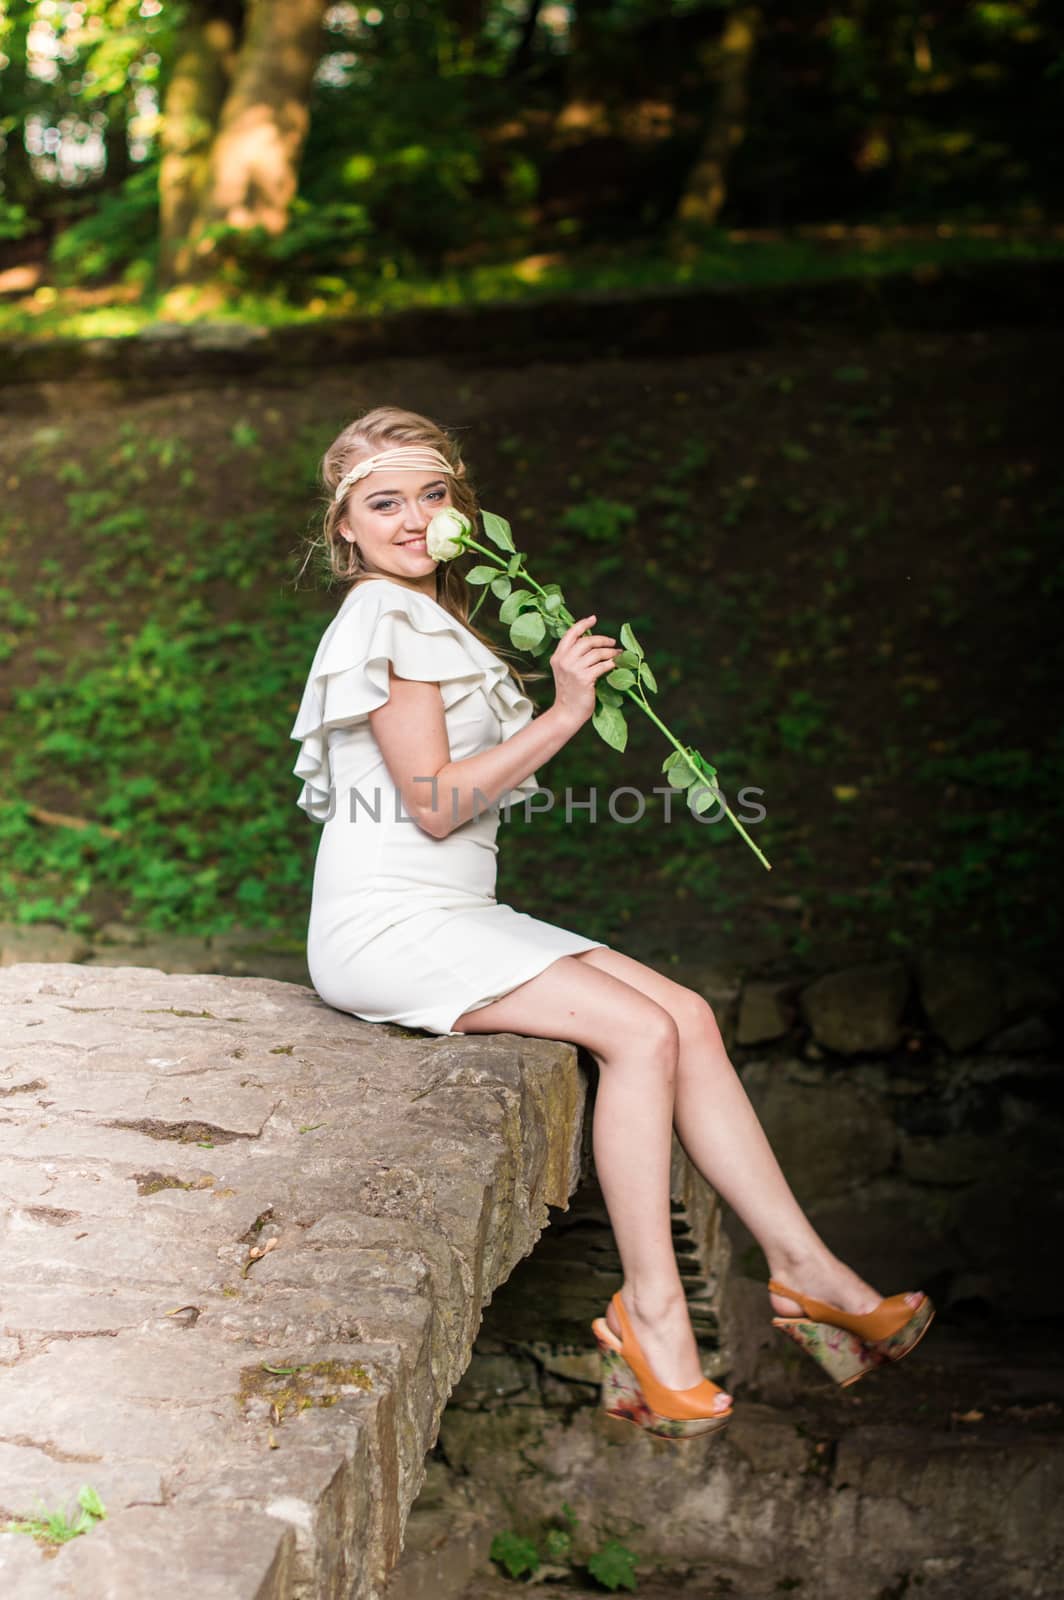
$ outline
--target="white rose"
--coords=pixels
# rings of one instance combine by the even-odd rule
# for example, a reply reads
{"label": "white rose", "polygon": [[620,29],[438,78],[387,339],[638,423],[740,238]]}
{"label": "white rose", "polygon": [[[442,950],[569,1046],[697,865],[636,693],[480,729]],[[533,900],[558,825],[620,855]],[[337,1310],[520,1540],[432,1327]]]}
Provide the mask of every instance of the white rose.
{"label": "white rose", "polygon": [[468,518],[455,507],[446,507],[434,515],[427,526],[426,543],[427,554],[434,560],[444,561],[453,559],[462,553],[463,545],[456,541],[460,535],[470,535],[473,528]]}

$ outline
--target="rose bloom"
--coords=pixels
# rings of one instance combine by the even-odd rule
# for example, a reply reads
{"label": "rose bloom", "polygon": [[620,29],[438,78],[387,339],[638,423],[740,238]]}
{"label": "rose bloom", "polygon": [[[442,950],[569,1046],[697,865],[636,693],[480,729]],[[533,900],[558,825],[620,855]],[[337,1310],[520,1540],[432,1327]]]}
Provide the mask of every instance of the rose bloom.
{"label": "rose bloom", "polygon": [[451,560],[461,554],[463,546],[455,541],[457,534],[471,534],[472,527],[468,518],[458,508],[446,507],[432,517],[426,531],[426,551],[431,558],[437,560]]}

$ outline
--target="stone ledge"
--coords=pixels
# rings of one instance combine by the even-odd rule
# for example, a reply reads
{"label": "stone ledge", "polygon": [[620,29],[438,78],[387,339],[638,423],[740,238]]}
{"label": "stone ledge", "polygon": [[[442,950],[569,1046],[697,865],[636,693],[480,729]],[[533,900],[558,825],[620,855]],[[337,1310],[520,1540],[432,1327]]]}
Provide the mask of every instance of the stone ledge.
{"label": "stone ledge", "polygon": [[128,336],[87,338],[17,338],[0,340],[0,365],[11,405],[20,386],[94,378],[131,384],[216,376],[228,380],[257,377],[270,383],[298,368],[345,367],[372,359],[421,357],[427,348],[450,361],[481,366],[550,359],[684,355],[758,347],[779,338],[821,337],[826,327],[868,333],[898,329],[981,329],[994,326],[1054,326],[1059,322],[1063,263],[1055,260],[956,263],[861,277],[761,286],[665,287],[649,292],[598,290],[525,300],[502,300],[469,306],[424,307],[274,328],[222,322],[160,323]]}
{"label": "stone ledge", "polygon": [[467,1365],[486,1301],[538,1239],[552,1206],[565,1209],[579,1179],[586,1082],[571,1044],[506,1035],[449,1039],[395,1034],[330,1009],[310,990],[270,979],[171,974],[131,967],[22,963],[0,970],[5,1033],[0,1049],[0,1188],[4,1198],[5,1299],[0,1314],[0,1523],[45,1505],[70,1510],[80,1484],[90,1482],[109,1512],[105,1522],[46,1558],[25,1534],[0,1536],[0,1590],[27,1597],[94,1593],[102,1570],[113,1594],[144,1594],[163,1577],[229,1600],[286,1600],[294,1594],[374,1600],[396,1559],[446,1400]]}

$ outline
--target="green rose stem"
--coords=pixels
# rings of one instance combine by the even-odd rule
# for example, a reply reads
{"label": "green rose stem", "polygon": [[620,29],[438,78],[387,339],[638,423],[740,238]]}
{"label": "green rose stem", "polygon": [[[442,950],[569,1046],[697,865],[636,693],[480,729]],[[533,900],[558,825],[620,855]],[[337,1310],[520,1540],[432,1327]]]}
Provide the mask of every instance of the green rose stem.
{"label": "green rose stem", "polygon": [[[510,593],[513,578],[519,578],[541,597],[548,615],[570,627],[575,621],[562,601],[558,590],[547,591],[533,579],[524,564],[524,555],[513,547],[509,524],[493,513],[483,512],[486,528],[494,527],[501,546],[511,551],[510,562],[501,562],[497,551],[483,545],[473,538],[468,520],[454,508],[444,508],[429,525],[428,552],[440,559],[452,559],[464,549],[473,550],[489,558],[507,587],[503,599]],[[667,759],[662,770],[683,774],[678,783],[675,776],[670,778],[670,786],[689,788],[703,778],[711,799],[719,801],[730,821],[768,871],[772,869],[770,863],[734,814],[714,781],[718,772],[694,749],[681,744],[648,704],[639,677],[647,676],[653,690],[656,684],[630,629],[625,623],[620,632],[627,654],[635,656],[638,673],[632,685],[610,685],[614,692],[625,695],[647,715],[674,748],[674,754]],[[472,569],[466,580],[479,583],[488,581],[476,575],[481,569]],[[558,602],[551,608],[548,603],[553,597]],[[619,670],[630,670],[625,663]],[[611,674],[604,675],[608,684]]]}
{"label": "green rose stem", "polygon": [[[638,683],[634,686],[628,686],[621,691],[634,701],[656,725],[689,765],[693,763],[704,777],[716,776],[716,768],[709,768],[697,751],[681,745],[657,716],[646,700]],[[712,796],[718,800],[735,828],[768,870],[772,870],[770,863],[731,810],[718,787],[710,781],[708,786]],[[640,689],[638,698],[634,693],[635,687]]]}

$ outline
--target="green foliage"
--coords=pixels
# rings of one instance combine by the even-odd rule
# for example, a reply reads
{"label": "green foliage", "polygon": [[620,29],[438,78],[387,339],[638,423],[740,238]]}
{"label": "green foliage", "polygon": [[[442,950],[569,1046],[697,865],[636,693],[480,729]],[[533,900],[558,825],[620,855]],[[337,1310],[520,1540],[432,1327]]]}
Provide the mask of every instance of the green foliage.
{"label": "green foliage", "polygon": [[[373,245],[348,253],[348,266],[368,265],[374,278],[406,277],[420,271],[439,272],[449,251],[465,248],[470,238],[511,240],[516,220],[514,206],[526,203],[538,187],[538,167],[519,155],[504,159],[487,174],[491,148],[482,134],[503,112],[506,97],[496,73],[501,60],[487,35],[475,56],[449,59],[441,49],[442,16],[426,7],[414,6],[389,16],[387,28],[363,28],[357,60],[348,73],[316,85],[307,147],[302,166],[302,195],[314,210],[331,205],[359,208]],[[329,249],[321,238],[312,270],[328,270]]]}
{"label": "green foliage", "polygon": [[91,209],[57,235],[50,251],[56,282],[62,285],[87,284],[108,279],[123,273],[127,278],[144,281],[152,270],[157,250],[158,206],[157,170],[153,165],[133,172],[117,191],[103,195]]}
{"label": "green foliage", "polygon": [[248,291],[284,292],[305,298],[308,290],[327,294],[341,292],[346,288],[345,274],[350,264],[361,265],[373,254],[366,244],[376,231],[366,205],[341,199],[316,204],[299,195],[292,204],[288,227],[278,235],[259,228],[241,230],[220,226],[210,229],[221,270]]}
{"label": "green foliage", "polygon": [[618,1541],[609,1539],[599,1551],[589,1557],[587,1565],[590,1572],[603,1587],[611,1591],[621,1588],[633,1591],[637,1589],[635,1574],[636,1558],[630,1550]]}
{"label": "green foliage", "polygon": [[493,542],[505,551],[513,553],[515,548],[509,523],[503,518],[489,511],[484,511],[481,515],[484,531]]}
{"label": "green foliage", "polygon": [[498,1561],[505,1567],[509,1575],[514,1578],[522,1576],[526,1573],[534,1573],[540,1565],[540,1557],[535,1543],[509,1530],[496,1534],[493,1538],[489,1551],[490,1559]]}
{"label": "green foliage", "polygon": [[512,1579],[538,1574],[543,1578],[563,1576],[568,1569],[578,1573],[584,1571],[603,1588],[612,1592],[622,1587],[634,1592],[637,1588],[636,1571],[637,1559],[633,1552],[615,1538],[609,1538],[583,1562],[576,1555],[576,1530],[580,1521],[568,1502],[563,1502],[558,1520],[559,1524],[548,1527],[538,1542],[511,1529],[495,1534],[488,1555],[503,1566]]}
{"label": "green foliage", "polygon": [[[628,742],[628,726],[624,708],[627,702],[638,706],[674,745],[663,766],[667,776],[678,778],[677,787],[687,790],[686,801],[695,815],[701,816],[717,805],[769,871],[770,863],[737,820],[714,781],[718,772],[697,750],[679,745],[669,729],[651,709],[646,693],[657,691],[656,678],[628,621],[622,623],[619,635],[623,649],[618,652],[613,669],[596,680],[592,726],[601,739],[614,750],[624,753]],[[559,584],[539,585],[524,567],[524,553],[515,550],[509,522],[488,510],[481,513],[488,537],[511,556],[505,571],[490,582],[491,591],[504,600],[499,616],[510,625],[510,639],[516,648],[530,652],[548,666],[555,641],[577,621],[566,608]],[[493,570],[490,564],[472,568],[472,582],[486,586]],[[636,512],[625,505],[611,508],[611,522],[634,520]],[[469,533],[459,539],[468,548],[488,553]],[[512,592],[511,577],[521,577],[532,587]],[[626,513],[623,519],[614,515],[618,508]]]}
{"label": "green foliage", "polygon": [[[361,261],[336,260],[337,251],[316,265],[309,257],[273,258],[272,236],[256,233],[257,249],[244,250],[240,239],[221,229],[218,236],[228,238],[221,284],[226,300],[211,312],[213,319],[273,327],[422,307],[475,306],[486,301],[533,302],[572,293],[659,291],[662,287],[751,286],[875,278],[993,262],[1058,260],[1064,257],[1064,240],[1001,233],[913,239],[887,228],[877,242],[830,248],[814,239],[780,235],[762,241],[719,237],[690,261],[676,261],[654,244],[572,249],[528,277],[519,262],[503,256],[476,265],[413,269],[368,240]],[[147,288],[135,302],[87,306],[74,289],[45,286],[28,299],[0,303],[0,333],[89,337],[129,335],[153,323],[170,309],[155,291]],[[647,506],[669,505],[673,512],[661,527],[684,528],[690,520],[690,492],[666,483],[652,491]],[[155,257],[128,252],[118,243],[114,269],[144,284]],[[854,420],[875,419],[882,402],[851,407]],[[624,558],[605,541],[607,571],[622,569]],[[738,502],[730,516],[734,522],[744,507]]]}
{"label": "green foliage", "polygon": [[16,241],[27,238],[40,231],[41,225],[39,219],[30,216],[25,205],[9,202],[0,195],[0,241]]}
{"label": "green foliage", "polygon": [[623,753],[627,745],[628,732],[626,720],[619,706],[605,701],[600,690],[596,688],[597,702],[592,717],[592,726],[599,735],[612,749]]}
{"label": "green foliage", "polygon": [[[936,337],[933,351],[897,332],[887,346],[842,338],[826,357],[764,350],[745,357],[730,392],[699,397],[700,376],[719,364],[679,363],[647,409],[634,380],[587,429],[585,479],[638,514],[622,571],[602,581],[592,565],[603,544],[579,558],[539,507],[565,501],[569,467],[555,441],[553,374],[501,412],[500,433],[520,446],[496,453],[490,430],[478,444],[478,476],[507,509],[533,570],[562,576],[581,612],[599,611],[599,630],[619,636],[628,673],[645,645],[661,695],[642,685],[687,749],[708,749],[737,814],[742,785],[759,785],[769,818],[755,829],[781,881],[775,890],[730,844],[730,828],[686,803],[697,784],[645,714],[629,715],[624,755],[588,726],[550,762],[554,809],[530,820],[516,807],[500,851],[500,898],[623,947],[666,952],[761,922],[781,950],[801,954],[819,940],[908,947],[954,929],[1033,955],[1059,937],[1053,870],[1064,789],[1064,747],[1040,713],[1060,675],[1061,505],[1040,473],[1026,411],[1003,413],[991,382],[957,385],[957,345]],[[11,418],[0,521],[0,649],[7,705],[0,727],[0,919],[88,930],[113,917],[204,936],[241,921],[301,943],[317,832],[295,808],[289,732],[309,661],[335,601],[291,582],[334,402],[302,387],[199,392],[194,407],[156,395],[148,419],[127,408],[94,411],[91,434],[78,418]],[[505,645],[518,616],[538,611],[549,656],[559,587],[538,593],[511,568],[513,551],[486,535],[484,595],[503,569],[511,592],[489,606],[488,630]],[[714,439],[721,437],[732,482],[773,463],[740,541],[723,532],[716,515]],[[858,396],[886,404],[903,431],[888,451],[845,403]],[[647,818],[631,827],[612,823],[604,797],[629,782],[647,794]],[[662,483],[692,491],[686,526],[663,527],[678,508],[650,498]],[[992,373],[1017,347],[995,332],[972,373]],[[1042,369],[1027,354],[1021,391],[1040,417]],[[579,801],[597,784],[600,815],[563,816],[566,785]],[[40,822],[33,807],[87,818],[82,830]],[[600,679],[600,704],[627,707],[632,692]],[[800,436],[812,459],[787,463],[774,446]],[[659,772],[664,757],[676,796],[667,826]],[[964,520],[946,522],[955,482],[964,482]],[[909,372],[915,363],[919,425],[909,422]],[[523,459],[543,472],[542,488],[518,476]],[[457,374],[453,394],[466,407],[474,388]],[[550,681],[532,686],[541,708],[550,703]]]}
{"label": "green foliage", "polygon": [[815,747],[810,742],[822,729],[826,721],[827,709],[809,690],[793,690],[790,696],[788,706],[778,714],[777,721],[781,742],[787,750],[816,759]]}
{"label": "green foliage", "polygon": [[77,1498],[80,1511],[72,1520],[63,1509],[48,1512],[40,1501],[42,1515],[27,1515],[9,1523],[0,1531],[29,1534],[45,1543],[62,1544],[88,1532],[107,1515],[98,1493],[89,1485],[82,1485]]}
{"label": "green foliage", "polygon": [[[53,919],[73,929],[91,924],[90,905],[120,903],[148,928],[222,930],[237,916],[253,926],[280,926],[299,906],[305,866],[291,842],[291,796],[275,788],[273,771],[256,794],[255,772],[292,766],[287,738],[296,697],[319,629],[313,606],[288,594],[242,618],[232,600],[252,585],[277,541],[274,512],[204,519],[199,508],[202,478],[188,474],[188,451],[180,440],[134,424],[121,427],[100,463],[107,482],[68,490],[68,504],[80,568],[72,573],[46,558],[27,588],[0,590],[0,640],[16,655],[58,603],[85,643],[21,678],[0,735],[8,799],[0,809],[0,907],[23,924]],[[30,812],[55,772],[80,793],[77,808],[91,823],[86,829],[40,828]],[[231,420],[231,443],[214,448],[217,461],[265,452],[255,430],[238,416]],[[64,478],[77,480],[81,467],[56,440]],[[224,593],[234,614],[221,621],[204,596]],[[161,541],[159,508],[165,501],[170,538]],[[267,488],[273,463],[261,459],[258,480]]]}
{"label": "green foliage", "polygon": [[[794,16],[764,7],[749,83],[749,116],[729,168],[723,227],[679,230],[679,253],[660,244],[692,169],[712,90],[706,73],[727,7],[683,1],[622,0],[569,10],[569,27],[546,18],[524,39],[527,6],[488,4],[482,13],[418,0],[396,8],[331,7],[325,15],[322,56],[309,96],[310,127],[299,168],[300,189],[285,232],[221,230],[216,253],[222,285],[245,315],[270,320],[329,307],[352,310],[630,285],[804,278],[844,271],[870,275],[948,253],[1008,253],[1010,240],[940,240],[936,228],[998,222],[1037,228],[1055,215],[1062,168],[1057,99],[1064,41],[1059,9],[1048,0],[952,7],[925,15],[905,6],[802,8]],[[0,133],[6,153],[0,238],[18,240],[43,220],[60,231],[51,257],[60,285],[99,282],[117,274],[145,284],[153,269],[154,214],[144,188],[155,188],[163,143],[145,110],[145,89],[164,99],[186,27],[199,15],[183,4],[137,8],[118,0],[52,7],[13,0],[0,12]],[[801,238],[787,231],[840,218],[886,225],[851,241],[844,267],[833,237]],[[104,171],[56,163],[53,142],[92,147],[90,131],[104,134]],[[771,231],[772,238],[736,249],[724,227]],[[30,30],[50,68],[47,78],[25,70]],[[905,237],[913,221],[926,225],[922,242]],[[601,104],[583,123],[571,114]]]}
{"label": "green foliage", "polygon": [[558,518],[558,526],[589,542],[609,545],[623,543],[625,531],[635,525],[637,514],[632,505],[595,497],[565,509]]}

